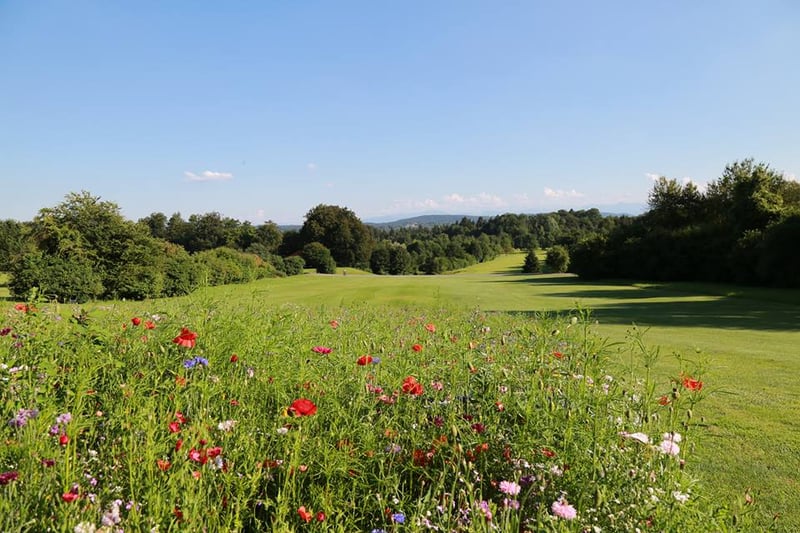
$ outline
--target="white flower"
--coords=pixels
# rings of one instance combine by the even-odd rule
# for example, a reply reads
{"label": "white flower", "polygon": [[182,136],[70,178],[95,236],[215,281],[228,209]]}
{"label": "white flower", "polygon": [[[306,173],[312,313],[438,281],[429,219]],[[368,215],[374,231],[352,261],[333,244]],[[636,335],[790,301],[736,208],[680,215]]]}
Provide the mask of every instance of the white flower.
{"label": "white flower", "polygon": [[222,422],[221,422],[217,425],[217,429],[221,431],[229,432],[233,430],[238,421],[234,420],[227,420]]}
{"label": "white flower", "polygon": [[689,500],[690,495],[677,490],[672,492],[673,497],[680,503],[684,503]]}
{"label": "white flower", "polygon": [[682,441],[682,437],[679,433],[675,432],[667,432],[662,435],[663,440],[669,440],[673,442],[678,443]]}
{"label": "white flower", "polygon": [[288,432],[288,428],[284,427],[281,427],[276,430],[276,432],[280,435],[286,435]]}
{"label": "white flower", "polygon": [[78,524],[73,529],[74,533],[95,533],[97,527],[93,523],[87,522],[82,522]]}
{"label": "white flower", "polygon": [[649,444],[650,442],[649,436],[645,434],[640,432],[632,433],[624,432],[624,431],[619,434],[623,437],[635,440],[644,444]]}

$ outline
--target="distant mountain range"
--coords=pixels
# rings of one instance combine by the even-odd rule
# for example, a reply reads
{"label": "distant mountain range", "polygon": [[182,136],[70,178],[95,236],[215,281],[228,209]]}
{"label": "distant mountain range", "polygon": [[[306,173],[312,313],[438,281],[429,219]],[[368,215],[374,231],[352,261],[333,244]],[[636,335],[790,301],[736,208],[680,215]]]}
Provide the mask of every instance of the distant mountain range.
{"label": "distant mountain range", "polygon": [[[482,217],[486,220],[500,214],[474,215],[428,214],[408,217],[395,220],[365,220],[364,223],[371,226],[383,229],[401,228],[408,227],[431,227],[439,225],[448,225],[457,223],[464,218],[474,221]],[[601,210],[601,213],[605,216],[638,215],[644,212],[646,207],[639,204],[617,204],[602,207],[606,210]],[[299,230],[303,225],[278,225],[281,231]],[[580,209],[591,209],[589,207]]]}

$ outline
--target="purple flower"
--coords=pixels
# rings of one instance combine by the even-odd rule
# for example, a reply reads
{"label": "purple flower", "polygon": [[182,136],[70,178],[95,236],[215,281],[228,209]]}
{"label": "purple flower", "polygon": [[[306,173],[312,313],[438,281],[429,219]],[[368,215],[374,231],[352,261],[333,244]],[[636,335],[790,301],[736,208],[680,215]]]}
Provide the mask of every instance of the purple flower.
{"label": "purple flower", "polygon": [[61,424],[65,425],[72,421],[72,417],[71,413],[67,412],[67,413],[60,414],[60,415],[56,417],[56,423],[61,425]]}
{"label": "purple flower", "polygon": [[405,522],[405,515],[402,513],[395,513],[391,516],[393,521],[397,523],[402,524]]}
{"label": "purple flower", "polygon": [[0,329],[0,336],[5,336],[9,334],[11,332],[12,328],[10,327],[7,327]]}
{"label": "purple flower", "polygon": [[8,421],[8,426],[20,428],[25,426],[29,419],[37,417],[39,413],[38,409],[20,409],[14,417]]}

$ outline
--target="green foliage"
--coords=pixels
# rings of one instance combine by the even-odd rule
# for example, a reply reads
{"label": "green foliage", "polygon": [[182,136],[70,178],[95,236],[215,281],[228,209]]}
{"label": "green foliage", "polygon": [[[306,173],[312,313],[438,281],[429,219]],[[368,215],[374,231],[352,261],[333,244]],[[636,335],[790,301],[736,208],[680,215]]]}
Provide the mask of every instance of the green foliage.
{"label": "green foliage", "polygon": [[302,257],[309,268],[314,268],[318,273],[329,274],[335,273],[337,266],[330,252],[322,243],[316,242],[312,242],[304,245],[302,252]]}
{"label": "green foliage", "polygon": [[104,290],[101,279],[94,269],[88,259],[79,257],[62,257],[52,255],[39,251],[26,254],[14,262],[10,271],[12,276],[9,286],[12,296],[24,300],[30,297],[33,290],[38,288],[38,293],[47,299],[52,298],[58,301],[65,302],[72,301],[83,302],[96,298],[102,294]]}
{"label": "green foliage", "polygon": [[288,276],[292,276],[302,274],[305,267],[305,262],[303,258],[299,256],[291,256],[284,259],[284,273]]}
{"label": "green foliage", "polygon": [[193,257],[201,270],[200,278],[203,284],[209,286],[248,282],[275,274],[275,270],[270,264],[265,262],[258,256],[254,254],[249,254],[225,247],[221,247],[196,253]]}
{"label": "green foliage", "polygon": [[655,182],[649,198],[650,210],[630,223],[620,224],[606,236],[585,239],[573,247],[573,271],[587,278],[609,277],[660,280],[690,280],[788,286],[796,286],[796,277],[786,272],[800,271],[800,257],[791,252],[784,237],[793,237],[792,222],[785,222],[800,212],[800,185],[789,181],[766,164],[747,159],[727,165],[720,178],[710,183],[706,192],[702,193],[691,183],[682,184],[673,179],[661,178]]}
{"label": "green foliage", "polygon": [[337,206],[319,204],[306,214],[305,221],[300,231],[300,236],[304,245],[316,242],[320,243],[328,249],[336,264],[341,267],[369,268],[370,259],[373,247],[373,238],[369,230],[353,212],[348,209]]}
{"label": "green foliage", "polygon": [[552,272],[566,272],[569,266],[569,262],[570,260],[568,250],[563,246],[558,245],[548,248],[545,263]]}
{"label": "green foliage", "polygon": [[536,253],[536,249],[530,249],[527,253],[525,257],[524,262],[522,269],[522,273],[537,273],[541,271],[540,261]]}

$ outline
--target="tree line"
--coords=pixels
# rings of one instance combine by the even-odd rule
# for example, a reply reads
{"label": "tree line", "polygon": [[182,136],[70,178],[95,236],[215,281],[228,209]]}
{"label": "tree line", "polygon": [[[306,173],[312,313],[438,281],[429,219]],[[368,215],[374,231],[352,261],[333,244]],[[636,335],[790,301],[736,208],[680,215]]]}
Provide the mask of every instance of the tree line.
{"label": "tree line", "polygon": [[301,228],[284,232],[272,221],[257,225],[225,217],[216,212],[190,215],[154,213],[135,222],[125,219],[117,205],[86,192],[70,193],[60,205],[41,209],[32,222],[0,221],[0,270],[11,273],[9,286],[14,297],[26,298],[36,289],[45,297],[68,301],[108,298],[142,299],[187,294],[200,286],[245,282],[265,277],[297,275],[309,267],[321,273],[334,273],[339,268],[359,268],[383,275],[438,274],[485,261],[516,249],[529,251],[520,270],[534,273],[543,270],[536,250],[546,250],[545,267],[550,271],[570,271],[586,278],[614,278],[727,282],[790,287],[800,286],[800,185],[761,163],[748,159],[728,165],[720,177],[702,191],[693,184],[659,177],[648,197],[648,211],[639,216],[609,216],[596,209],[559,211],[545,214],[505,214],[428,227],[413,226],[385,229],[363,223],[351,209],[321,204],[308,211]]}
{"label": "tree line", "polygon": [[300,230],[283,231],[272,221],[257,225],[225,217],[216,212],[190,215],[186,220],[179,214],[153,213],[135,222],[123,218],[118,205],[85,192],[71,193],[56,207],[43,208],[31,222],[0,221],[0,270],[11,273],[10,290],[15,297],[26,298],[34,288],[46,297],[69,302],[100,298],[121,298],[138,299],[187,294],[199,286],[246,282],[269,276],[296,275],[310,267],[321,273],[334,273],[339,268],[359,268],[383,275],[438,274],[485,261],[517,248],[564,247],[593,236],[608,234],[621,217],[603,217],[597,209],[530,215],[507,214],[475,220],[465,217],[455,224],[383,229],[363,223],[351,210],[340,206],[318,205],[309,211]]}
{"label": "tree line", "polygon": [[649,195],[647,212],[640,216],[621,221],[611,232],[578,242],[571,250],[571,270],[585,278],[622,278],[663,281],[703,281],[786,287],[800,287],[800,182],[788,179],[765,163],[756,163],[752,158],[728,164],[719,178],[711,182],[703,192],[695,184],[662,177],[656,181]]}

